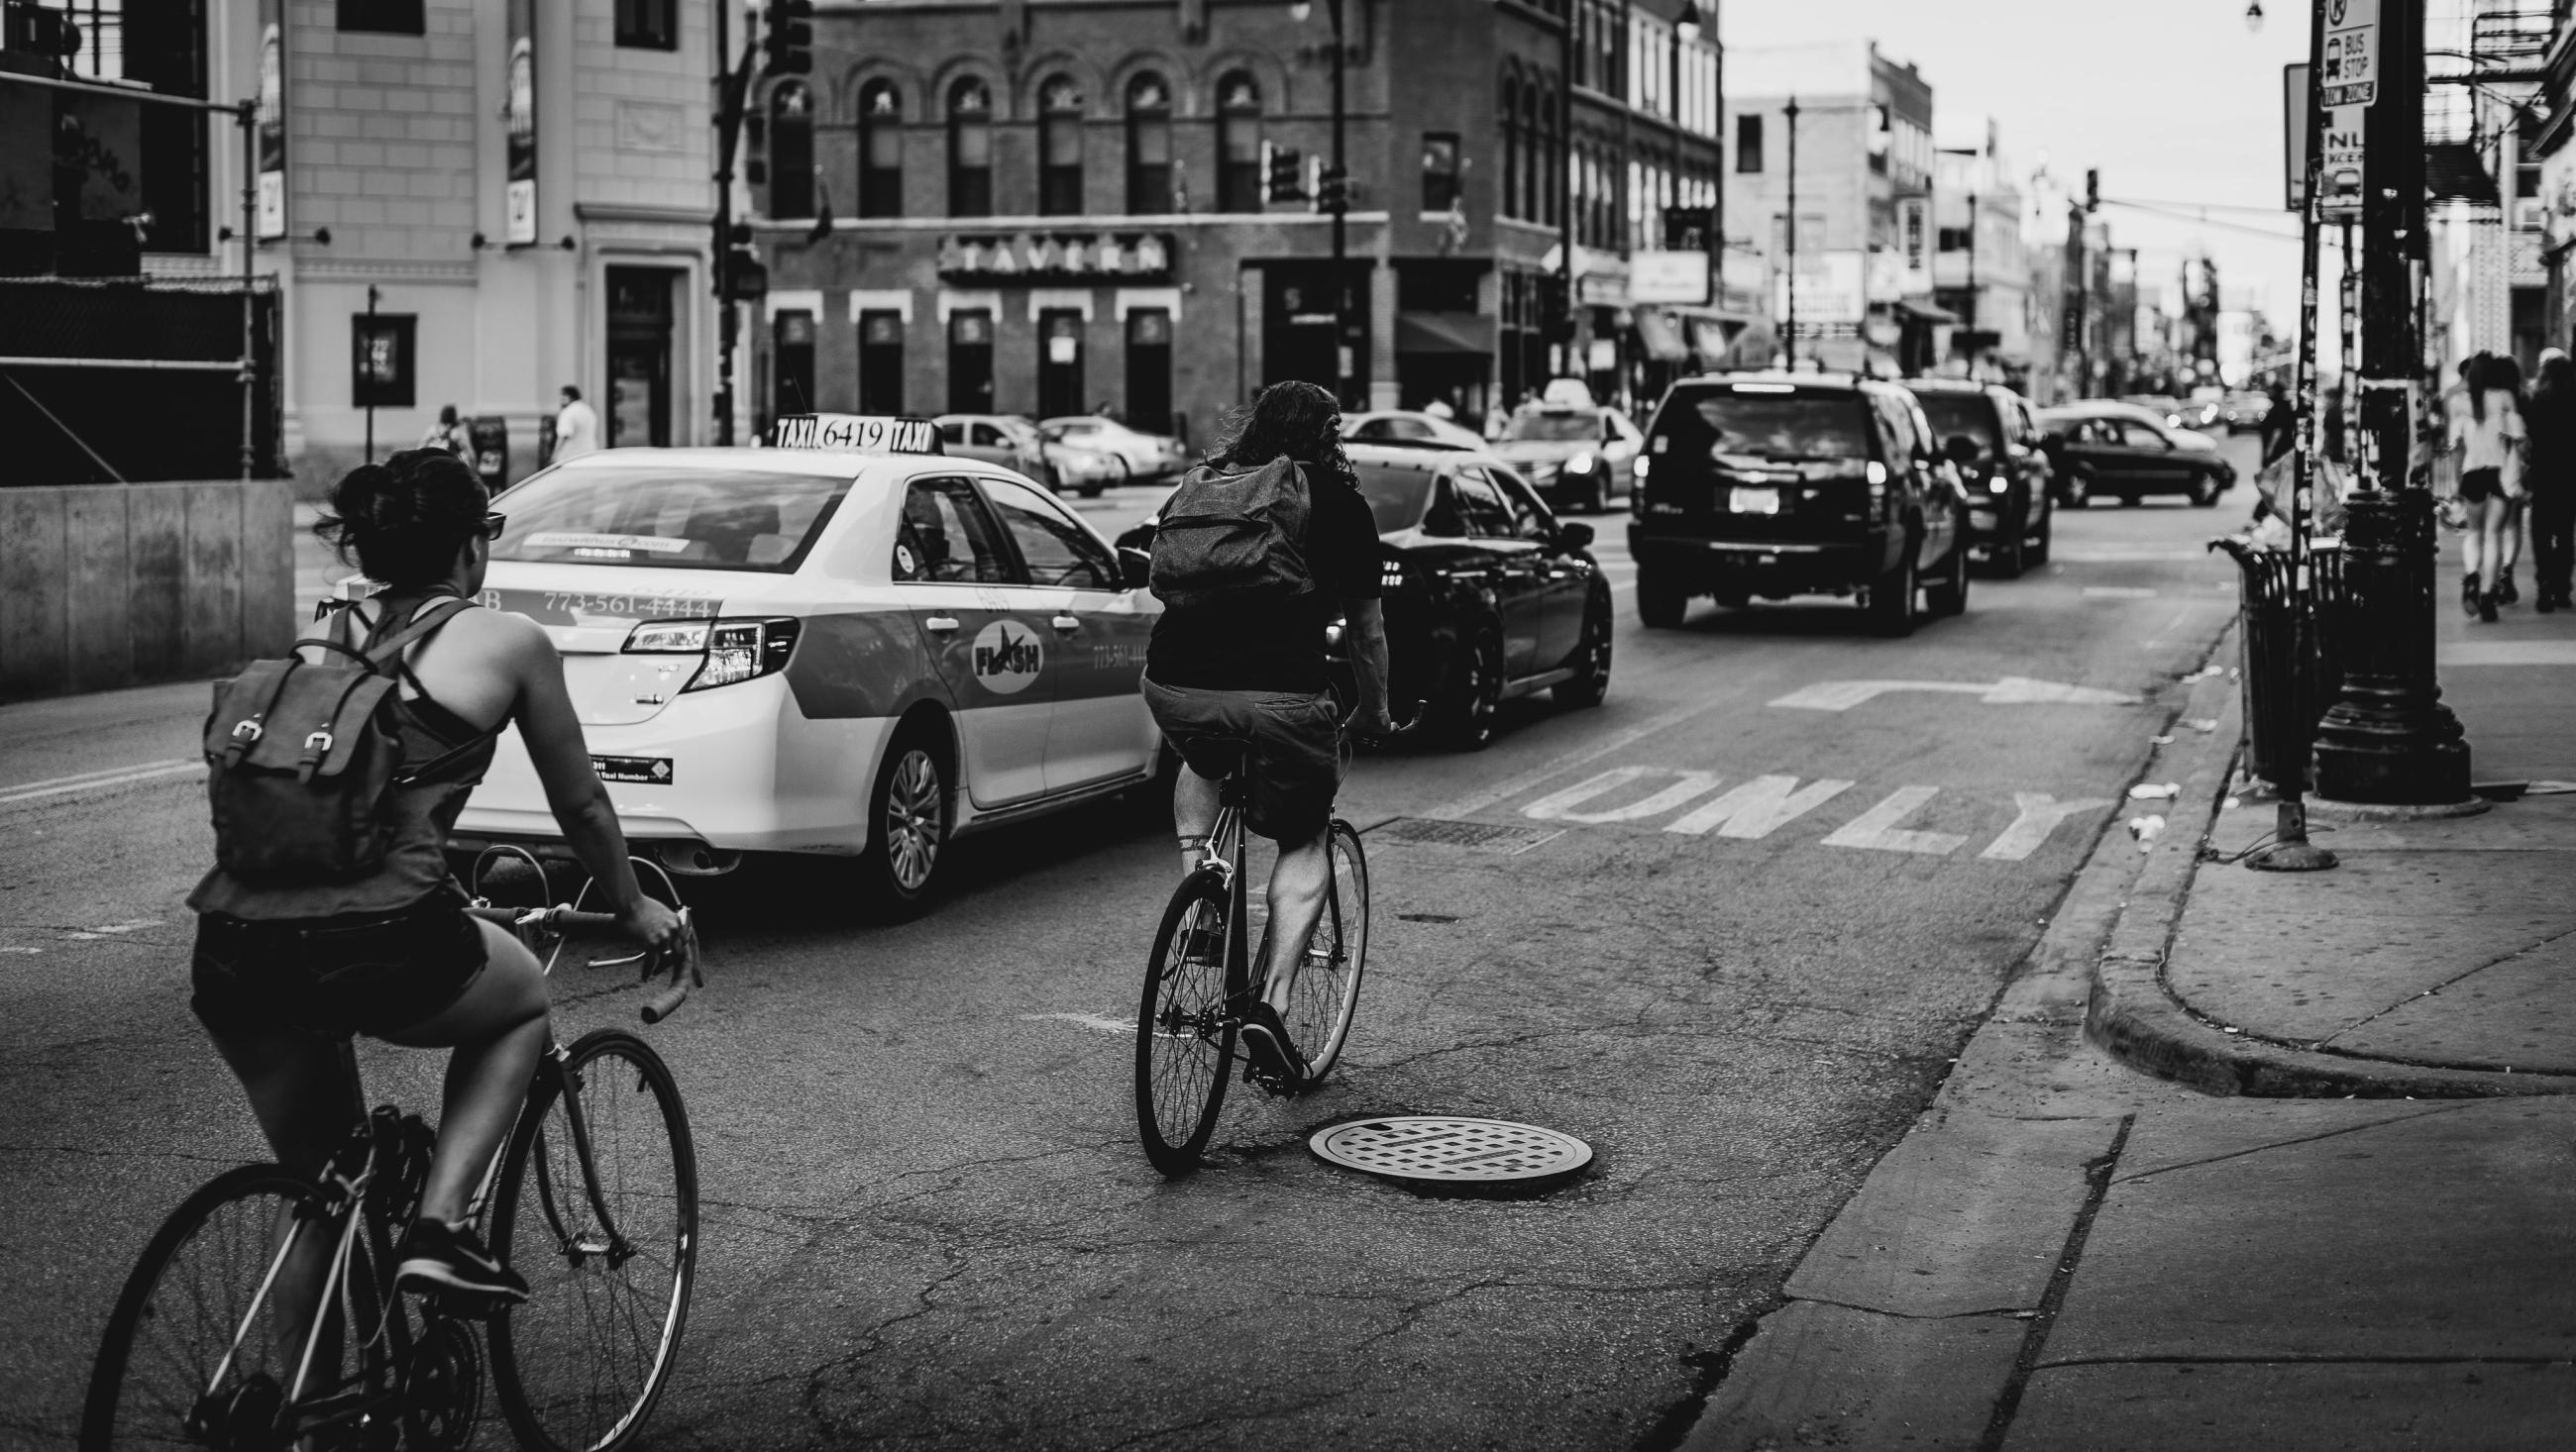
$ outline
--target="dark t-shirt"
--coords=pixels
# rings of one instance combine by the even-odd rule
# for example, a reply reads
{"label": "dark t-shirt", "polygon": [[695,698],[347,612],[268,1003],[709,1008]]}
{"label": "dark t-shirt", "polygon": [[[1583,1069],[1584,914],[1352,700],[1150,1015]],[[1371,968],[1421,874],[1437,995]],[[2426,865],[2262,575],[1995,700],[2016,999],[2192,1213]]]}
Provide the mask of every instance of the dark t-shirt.
{"label": "dark t-shirt", "polygon": [[1375,521],[1367,502],[1354,486],[1328,470],[1305,467],[1312,506],[1302,550],[1317,588],[1287,605],[1257,601],[1167,609],[1156,624],[1149,650],[1147,675],[1166,687],[1313,694],[1328,689],[1324,631],[1346,602],[1380,596],[1382,560]]}

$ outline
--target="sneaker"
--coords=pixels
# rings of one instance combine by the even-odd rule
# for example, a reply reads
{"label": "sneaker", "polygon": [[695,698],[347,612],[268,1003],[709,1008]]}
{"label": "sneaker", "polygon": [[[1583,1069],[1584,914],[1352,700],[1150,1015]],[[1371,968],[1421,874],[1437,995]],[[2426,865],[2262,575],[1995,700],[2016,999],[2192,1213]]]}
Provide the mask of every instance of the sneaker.
{"label": "sneaker", "polygon": [[2496,595],[2490,593],[2479,596],[2477,603],[2477,618],[2484,623],[2495,623],[2498,619],[2498,601]]}
{"label": "sneaker", "polygon": [[2506,605],[2518,604],[2520,598],[2511,569],[2507,569],[2501,576],[2500,583],[2496,593],[2498,603]]}
{"label": "sneaker", "polygon": [[2464,575],[2462,585],[2462,607],[2465,614],[2476,617],[2480,612],[2480,594],[2478,586],[2478,575],[2472,572]]}
{"label": "sneaker", "polygon": [[1306,1062],[1293,1044],[1275,1008],[1265,1001],[1255,1000],[1242,1012],[1242,1037],[1256,1070],[1284,1088],[1293,1088],[1306,1078]]}
{"label": "sneaker", "polygon": [[2554,597],[2544,594],[2535,603],[2535,610],[2541,614],[2549,614],[2558,608],[2558,603]]}
{"label": "sneaker", "polygon": [[526,1300],[530,1290],[524,1278],[493,1256],[470,1225],[453,1225],[425,1217],[414,1221],[401,1249],[396,1286],[420,1292],[436,1292],[515,1304]]}

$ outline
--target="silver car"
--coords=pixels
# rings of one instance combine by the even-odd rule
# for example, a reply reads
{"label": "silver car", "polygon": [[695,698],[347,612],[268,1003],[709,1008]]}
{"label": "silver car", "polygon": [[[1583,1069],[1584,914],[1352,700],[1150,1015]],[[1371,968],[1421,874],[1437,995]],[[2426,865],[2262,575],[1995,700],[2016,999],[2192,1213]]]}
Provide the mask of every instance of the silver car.
{"label": "silver car", "polygon": [[1606,510],[1612,498],[1627,495],[1643,435],[1619,410],[1601,405],[1527,404],[1514,412],[1490,447],[1495,454],[1519,468],[1554,507],[1571,512]]}

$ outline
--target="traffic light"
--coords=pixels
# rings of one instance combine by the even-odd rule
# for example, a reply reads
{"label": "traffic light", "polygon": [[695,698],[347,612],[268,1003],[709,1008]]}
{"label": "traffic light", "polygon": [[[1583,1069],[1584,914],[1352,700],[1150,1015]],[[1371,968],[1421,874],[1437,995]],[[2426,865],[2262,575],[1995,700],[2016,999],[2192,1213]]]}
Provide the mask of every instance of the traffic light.
{"label": "traffic light", "polygon": [[1346,211],[1349,203],[1349,184],[1346,172],[1339,168],[1324,167],[1318,169],[1318,185],[1316,189],[1317,209],[1327,213]]}
{"label": "traffic light", "polygon": [[724,263],[724,292],[728,301],[756,300],[766,295],[768,279],[766,266],[759,258],[753,246],[754,230],[748,223],[736,222],[729,228]]}
{"label": "traffic light", "polygon": [[1307,194],[1303,184],[1303,159],[1300,150],[1265,141],[1262,150],[1266,184],[1266,200],[1272,204],[1307,200]]}
{"label": "traffic light", "polygon": [[2100,201],[2099,194],[2099,169],[2088,169],[2085,174],[2085,209],[2088,214],[2098,210]]}
{"label": "traffic light", "polygon": [[811,51],[813,32],[811,18],[814,8],[812,0],[771,0],[764,8],[764,75],[773,76],[810,73],[813,63]]}

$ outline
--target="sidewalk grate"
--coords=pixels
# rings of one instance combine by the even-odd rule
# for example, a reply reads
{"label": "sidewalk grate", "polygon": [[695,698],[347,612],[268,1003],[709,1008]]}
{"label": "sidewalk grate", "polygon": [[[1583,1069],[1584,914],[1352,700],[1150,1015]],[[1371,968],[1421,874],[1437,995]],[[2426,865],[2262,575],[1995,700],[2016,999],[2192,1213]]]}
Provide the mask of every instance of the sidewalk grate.
{"label": "sidewalk grate", "polygon": [[1555,1130],[1515,1122],[1436,1116],[1408,1116],[1345,1123],[1322,1130],[1310,1138],[1310,1150],[1325,1160],[1386,1178],[1436,1184],[1488,1183],[1545,1179],[1578,1170],[1592,1159],[1592,1149],[1584,1141]]}
{"label": "sidewalk grate", "polygon": [[1441,819],[1396,817],[1371,829],[1372,840],[1455,847],[1478,852],[1511,855],[1523,852],[1561,835],[1563,831]]}

